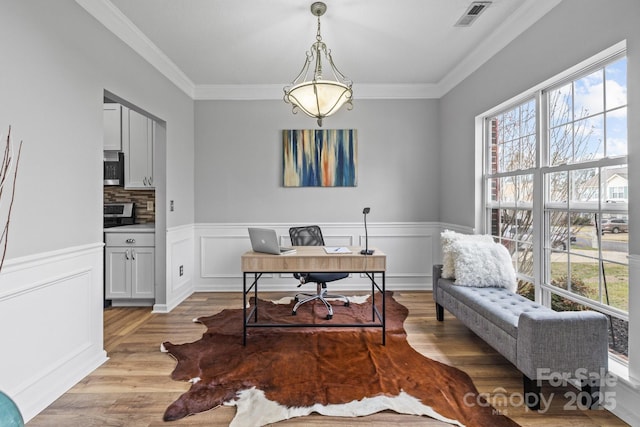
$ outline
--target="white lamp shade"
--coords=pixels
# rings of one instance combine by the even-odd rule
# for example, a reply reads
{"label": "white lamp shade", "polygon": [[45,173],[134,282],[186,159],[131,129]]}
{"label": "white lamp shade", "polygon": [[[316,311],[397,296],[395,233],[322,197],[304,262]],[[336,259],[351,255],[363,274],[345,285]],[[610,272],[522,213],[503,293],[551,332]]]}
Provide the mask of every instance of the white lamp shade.
{"label": "white lamp shade", "polygon": [[301,109],[306,114],[312,117],[320,118],[332,115],[346,102],[350,101],[352,94],[352,90],[347,86],[337,81],[321,80],[304,82],[293,87],[287,93],[288,100]]}

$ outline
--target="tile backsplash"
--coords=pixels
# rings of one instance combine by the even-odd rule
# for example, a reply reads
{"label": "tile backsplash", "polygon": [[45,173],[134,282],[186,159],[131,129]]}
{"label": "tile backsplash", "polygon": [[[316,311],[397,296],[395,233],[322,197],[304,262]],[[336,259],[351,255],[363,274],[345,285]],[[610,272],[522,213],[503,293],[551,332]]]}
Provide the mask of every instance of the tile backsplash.
{"label": "tile backsplash", "polygon": [[[135,213],[136,223],[151,223],[155,222],[155,190],[128,190],[123,187],[111,186],[104,186],[104,203],[129,202],[135,202]],[[153,202],[153,210],[147,210],[148,202]]]}

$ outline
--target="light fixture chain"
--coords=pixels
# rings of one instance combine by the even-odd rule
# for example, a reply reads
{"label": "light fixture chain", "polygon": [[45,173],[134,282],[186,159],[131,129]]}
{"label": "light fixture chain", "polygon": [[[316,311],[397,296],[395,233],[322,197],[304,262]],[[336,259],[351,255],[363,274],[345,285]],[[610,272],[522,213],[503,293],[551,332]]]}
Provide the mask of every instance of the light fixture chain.
{"label": "light fixture chain", "polygon": [[323,71],[322,72],[321,55],[321,50],[326,50],[326,48],[322,49],[324,45],[322,42],[321,29],[321,25],[320,18],[321,14],[318,14],[317,19],[317,28],[316,43],[314,44],[314,48],[316,56],[316,63],[314,75],[314,80],[322,79],[322,75]]}
{"label": "light fixture chain", "polygon": [[316,60],[314,78],[314,80],[321,80],[323,72],[322,68],[321,57],[321,50],[325,51],[326,53],[326,48],[323,43],[319,41],[319,42],[315,43],[314,46]]}
{"label": "light fixture chain", "polygon": [[319,43],[320,42],[322,41],[321,30],[320,16],[318,16],[317,19],[318,22],[317,27],[317,32],[316,39]]}

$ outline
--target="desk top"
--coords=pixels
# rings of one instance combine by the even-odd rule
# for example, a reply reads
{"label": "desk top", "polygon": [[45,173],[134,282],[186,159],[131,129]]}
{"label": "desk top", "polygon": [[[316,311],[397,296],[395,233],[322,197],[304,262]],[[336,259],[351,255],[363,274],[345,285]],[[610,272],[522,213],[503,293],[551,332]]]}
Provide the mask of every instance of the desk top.
{"label": "desk top", "polygon": [[275,255],[250,251],[242,255],[241,262],[241,268],[243,272],[368,272],[381,272],[386,271],[386,255],[374,247],[374,255],[360,255],[361,247],[349,247],[351,253],[334,253],[327,254],[322,246],[295,246],[296,252],[291,254],[283,255]]}

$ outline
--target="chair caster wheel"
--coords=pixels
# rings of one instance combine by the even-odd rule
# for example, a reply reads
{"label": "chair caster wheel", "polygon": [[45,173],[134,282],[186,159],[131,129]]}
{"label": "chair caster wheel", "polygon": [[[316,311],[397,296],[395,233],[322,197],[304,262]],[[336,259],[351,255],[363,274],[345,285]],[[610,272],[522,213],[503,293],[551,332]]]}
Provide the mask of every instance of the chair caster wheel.
{"label": "chair caster wheel", "polygon": [[331,320],[333,316],[334,315],[328,314],[326,317],[327,320]]}
{"label": "chair caster wheel", "polygon": [[347,300],[344,304],[345,307],[349,307],[350,306],[350,302],[348,301]]}
{"label": "chair caster wheel", "polygon": [[299,298],[297,297],[298,296],[294,297],[294,301],[296,302],[299,302]]}
{"label": "chair caster wheel", "polygon": [[292,311],[292,315],[294,316],[298,313],[296,311]]}

